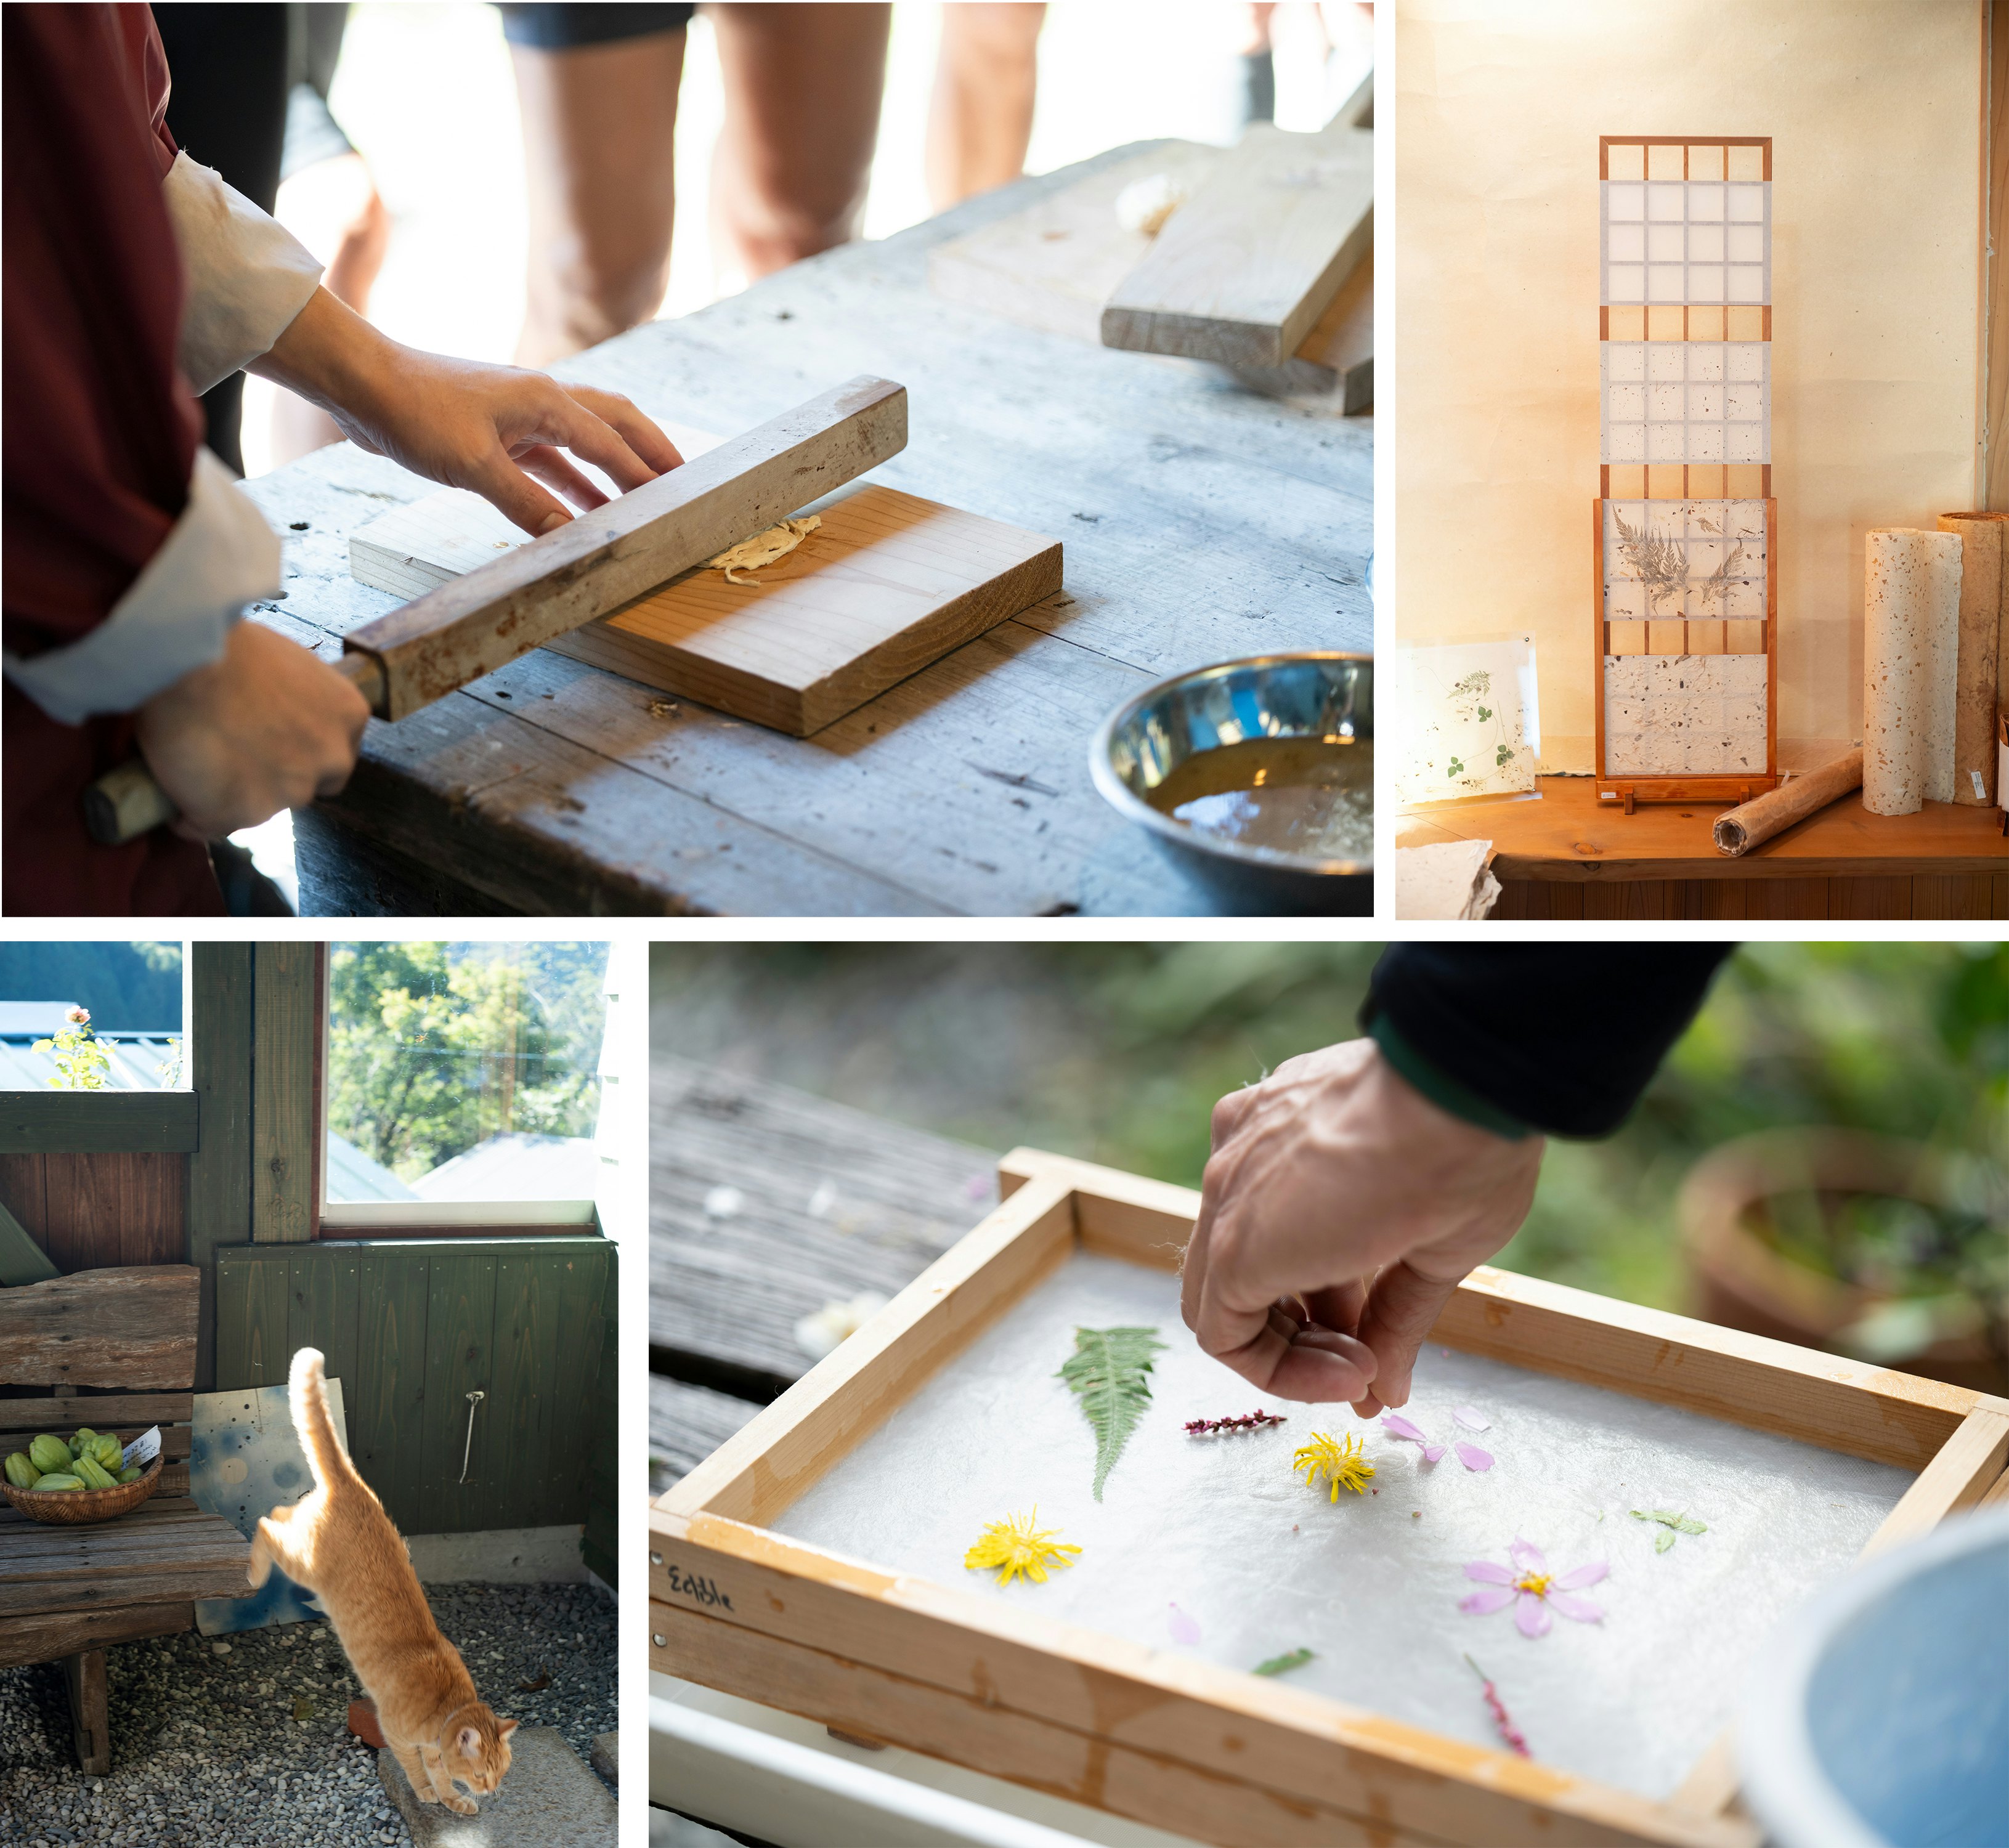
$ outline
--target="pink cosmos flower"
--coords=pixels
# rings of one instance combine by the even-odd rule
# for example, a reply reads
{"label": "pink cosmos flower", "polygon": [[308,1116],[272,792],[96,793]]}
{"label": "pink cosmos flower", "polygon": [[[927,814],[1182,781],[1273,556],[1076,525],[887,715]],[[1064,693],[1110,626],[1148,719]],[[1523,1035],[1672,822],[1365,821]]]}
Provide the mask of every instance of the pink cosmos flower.
{"label": "pink cosmos flower", "polygon": [[1518,1537],[1509,1547],[1511,1568],[1487,1560],[1469,1561],[1465,1569],[1467,1577],[1485,1582],[1487,1587],[1462,1599],[1459,1608],[1469,1614],[1488,1614],[1518,1600],[1515,1620],[1522,1634],[1532,1639],[1543,1635],[1552,1627],[1551,1607],[1573,1620],[1600,1622],[1604,1614],[1600,1605],[1571,1594],[1602,1580],[1608,1573],[1608,1561],[1595,1561],[1561,1576],[1551,1575],[1542,1551]]}
{"label": "pink cosmos flower", "polygon": [[[1418,1426],[1399,1413],[1384,1413],[1380,1421],[1384,1428],[1398,1439],[1415,1442],[1421,1446],[1424,1462],[1434,1464],[1445,1453],[1446,1445],[1432,1443]],[[1492,1467],[1495,1460],[1490,1454],[1476,1445],[1459,1442],[1454,1446],[1461,1461],[1469,1470],[1482,1472]]]}

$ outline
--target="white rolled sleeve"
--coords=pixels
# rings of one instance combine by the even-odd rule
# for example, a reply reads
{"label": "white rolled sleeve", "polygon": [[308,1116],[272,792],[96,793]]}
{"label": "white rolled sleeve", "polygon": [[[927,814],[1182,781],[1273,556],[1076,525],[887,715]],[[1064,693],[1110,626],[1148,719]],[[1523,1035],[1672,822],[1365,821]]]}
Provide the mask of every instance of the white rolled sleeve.
{"label": "white rolled sleeve", "polygon": [[268,352],[313,296],[323,269],[316,258],[269,215],[183,152],[178,155],[161,185],[183,266],[188,293],[179,334],[178,357],[183,373],[199,395]]}
{"label": "white rolled sleeve", "polygon": [[281,582],[282,543],[227,468],[205,448],[197,447],[186,508],[159,549],[99,626],[75,643],[29,658],[4,656],[5,676],[61,724],[76,725],[98,713],[132,712],[189,671],[218,659],[246,602],[277,592]]}

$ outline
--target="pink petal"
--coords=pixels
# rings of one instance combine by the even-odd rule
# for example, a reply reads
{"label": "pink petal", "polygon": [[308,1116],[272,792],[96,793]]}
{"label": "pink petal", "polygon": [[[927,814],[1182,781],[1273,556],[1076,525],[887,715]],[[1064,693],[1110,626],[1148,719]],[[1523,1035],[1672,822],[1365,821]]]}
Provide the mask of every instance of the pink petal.
{"label": "pink petal", "polygon": [[1469,1470],[1483,1472],[1493,1467],[1495,1460],[1490,1453],[1474,1445],[1461,1442],[1454,1446],[1458,1458]]}
{"label": "pink petal", "polygon": [[1581,1622],[1601,1622],[1603,1613],[1601,1607],[1589,1600],[1552,1590],[1548,1594],[1547,1602],[1564,1616]]}
{"label": "pink petal", "polygon": [[1384,1414],[1380,1420],[1382,1425],[1397,1438],[1420,1443],[1426,1443],[1425,1435],[1416,1425],[1399,1414],[1391,1412]]}
{"label": "pink petal", "polygon": [[1170,1634],[1174,1642],[1183,1645],[1197,1644],[1201,1640],[1201,1630],[1196,1621],[1173,1603],[1170,1607],[1172,1613],[1169,1621]]}
{"label": "pink petal", "polygon": [[1445,1453],[1446,1446],[1441,1445],[1431,1445],[1425,1444],[1423,1451],[1423,1460],[1427,1463],[1436,1463]]}
{"label": "pink petal", "polygon": [[1476,1409],[1469,1407],[1455,1409],[1452,1414],[1456,1421],[1470,1429],[1482,1432],[1490,1428],[1490,1421]]}
{"label": "pink petal", "polygon": [[1597,1583],[1608,1575],[1608,1562],[1601,1560],[1589,1563],[1555,1579],[1557,1588],[1565,1590],[1575,1590]]}
{"label": "pink petal", "polygon": [[1517,1538],[1511,1544],[1509,1549],[1510,1557],[1523,1573],[1546,1574],[1547,1570],[1545,1557],[1540,1549],[1522,1539]]}
{"label": "pink petal", "polygon": [[1486,1560],[1476,1560],[1467,1563],[1464,1570],[1468,1578],[1500,1584],[1512,1584],[1517,1575],[1511,1568]]}
{"label": "pink petal", "polygon": [[1498,1586],[1474,1592],[1461,1600],[1459,1606],[1461,1610],[1469,1614],[1486,1614],[1499,1609],[1514,1600],[1516,1595],[1511,1586]]}
{"label": "pink petal", "polygon": [[1533,1639],[1546,1634],[1552,1626],[1552,1620],[1543,1599],[1531,1593],[1522,1593],[1515,1614],[1516,1626],[1524,1635]]}

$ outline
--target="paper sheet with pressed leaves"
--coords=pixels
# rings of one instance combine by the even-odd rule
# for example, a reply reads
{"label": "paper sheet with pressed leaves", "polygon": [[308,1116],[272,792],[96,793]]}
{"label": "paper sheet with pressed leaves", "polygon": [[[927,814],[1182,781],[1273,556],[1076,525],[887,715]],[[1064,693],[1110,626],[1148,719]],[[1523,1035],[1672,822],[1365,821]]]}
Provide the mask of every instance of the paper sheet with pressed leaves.
{"label": "paper sheet with pressed leaves", "polygon": [[[1111,1259],[1079,1254],[1009,1309],[772,1524],[779,1531],[850,1556],[1153,1647],[1242,1669],[1300,1646],[1316,1652],[1289,1683],[1477,1744],[1497,1744],[1467,1652],[1490,1674],[1538,1759],[1656,1797],[1671,1792],[1731,1715],[1744,1672],[1788,1609],[1841,1574],[1912,1479],[1906,1472],[1508,1365],[1426,1347],[1406,1415],[1435,1441],[1483,1446],[1494,1466],[1475,1474],[1449,1451],[1436,1464],[1348,1410],[1269,1401],[1196,1347],[1180,1319],[1175,1277]],[[1153,1404],[1093,1500],[1094,1434],[1058,1370],[1073,1351],[1075,1326],[1156,1326],[1167,1348],[1155,1358]],[[1556,1619],[1550,1634],[1532,1641],[1517,1632],[1512,1613],[1463,1615],[1467,1560],[1501,1561],[1517,1536],[1541,1547],[1557,1573],[1606,1558],[1609,1577],[1582,1593],[1605,1609],[1600,1624]],[[1037,1506],[1040,1524],[1084,1549],[1070,1568],[1002,1590],[962,1562],[986,1523]],[[1292,1473],[1292,1451],[1317,1430],[1362,1435],[1378,1492],[1330,1499]],[[1260,1403],[1288,1421],[1254,1432],[1193,1439],[1185,1421],[1249,1413]],[[1708,1528],[1656,1552],[1664,1525],[1633,1520],[1632,1508],[1684,1514]],[[1477,1410],[1490,1425],[1478,1432],[1454,1422],[1457,1407]]]}
{"label": "paper sheet with pressed leaves", "polygon": [[1941,511],[1975,504],[1982,234],[1982,22],[1974,0],[1837,8],[1826,0],[1538,0],[1506,6],[1464,0],[1403,0],[1397,14],[1397,406],[1392,453],[1398,537],[1392,586],[1401,643],[1438,643],[1525,628],[1537,639],[1545,768],[1589,771],[1593,737],[1589,530],[1602,442],[1617,435],[1601,412],[1599,137],[1721,133],[1772,137],[1769,370],[1741,423],[1727,350],[1719,436],[1728,457],[1768,410],[1779,517],[1780,732],[1783,762],[1800,768],[1862,737],[1862,534],[1869,526],[1930,526]]}

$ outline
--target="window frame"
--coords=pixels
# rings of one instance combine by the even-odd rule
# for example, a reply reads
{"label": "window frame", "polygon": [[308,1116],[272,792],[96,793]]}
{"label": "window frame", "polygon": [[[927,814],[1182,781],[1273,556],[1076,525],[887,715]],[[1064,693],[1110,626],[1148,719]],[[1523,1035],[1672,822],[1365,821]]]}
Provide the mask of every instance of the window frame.
{"label": "window frame", "polygon": [[[601,1232],[596,1199],[416,1202],[341,1202],[327,1197],[329,1060],[326,1047],[331,1021],[331,976],[334,940],[324,943],[320,961],[320,990],[315,1029],[315,1082],[316,1240],[472,1237],[547,1236],[568,1232],[590,1235]],[[412,940],[515,943],[522,939],[415,939]],[[383,940],[357,938],[345,942]]]}

